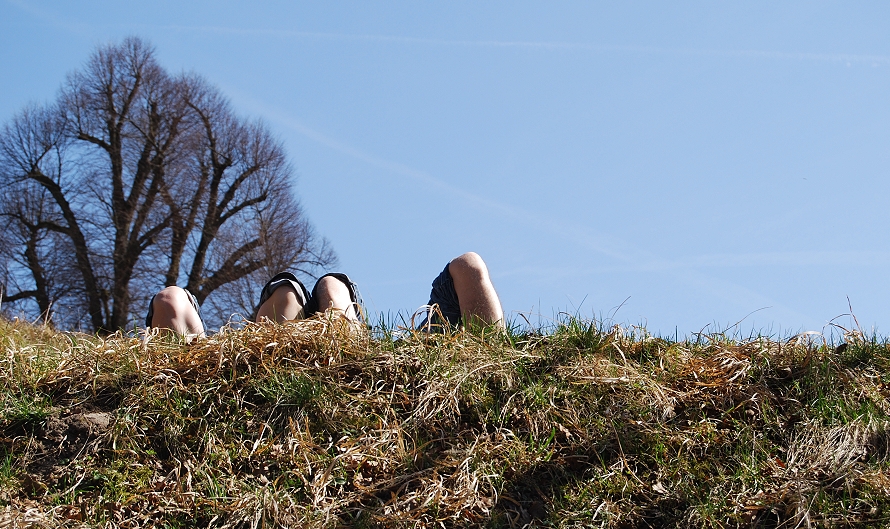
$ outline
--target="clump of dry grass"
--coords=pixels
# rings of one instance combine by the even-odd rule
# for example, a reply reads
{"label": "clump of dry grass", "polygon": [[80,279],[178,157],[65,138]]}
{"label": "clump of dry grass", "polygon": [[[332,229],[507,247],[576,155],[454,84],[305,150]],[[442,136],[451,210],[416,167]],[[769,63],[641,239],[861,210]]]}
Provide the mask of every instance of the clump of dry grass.
{"label": "clump of dry grass", "polygon": [[682,342],[653,337],[641,329],[604,328],[595,322],[570,319],[546,332],[409,334],[398,341],[357,332],[335,316],[285,324],[252,324],[189,344],[164,335],[98,337],[58,332],[18,322],[0,321],[2,407],[0,419],[0,527],[378,527],[520,527],[530,525],[560,527],[795,527],[837,525],[886,525],[890,496],[887,375],[890,357],[886,343],[859,339],[839,348],[803,339],[733,339],[719,334]]}

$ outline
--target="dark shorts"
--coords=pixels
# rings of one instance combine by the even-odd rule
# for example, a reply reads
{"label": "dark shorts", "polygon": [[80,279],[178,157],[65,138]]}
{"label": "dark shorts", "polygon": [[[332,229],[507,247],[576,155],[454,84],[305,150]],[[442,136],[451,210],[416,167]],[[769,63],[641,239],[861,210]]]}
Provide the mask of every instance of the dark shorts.
{"label": "dark shorts", "polygon": [[453,328],[459,326],[461,321],[461,313],[457,294],[454,285],[453,279],[449,271],[450,261],[432,283],[432,287],[428,304],[430,308],[427,316],[418,328],[436,331],[442,330],[446,323]]}

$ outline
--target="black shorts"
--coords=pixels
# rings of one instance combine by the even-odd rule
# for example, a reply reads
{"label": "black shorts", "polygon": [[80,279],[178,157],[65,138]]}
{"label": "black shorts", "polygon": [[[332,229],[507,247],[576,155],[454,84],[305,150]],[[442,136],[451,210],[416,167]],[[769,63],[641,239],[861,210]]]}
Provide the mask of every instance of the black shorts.
{"label": "black shorts", "polygon": [[450,262],[433,281],[430,295],[428,315],[417,328],[436,331],[442,330],[446,323],[452,327],[460,326],[461,314],[458,297],[455,289],[453,279],[449,271]]}

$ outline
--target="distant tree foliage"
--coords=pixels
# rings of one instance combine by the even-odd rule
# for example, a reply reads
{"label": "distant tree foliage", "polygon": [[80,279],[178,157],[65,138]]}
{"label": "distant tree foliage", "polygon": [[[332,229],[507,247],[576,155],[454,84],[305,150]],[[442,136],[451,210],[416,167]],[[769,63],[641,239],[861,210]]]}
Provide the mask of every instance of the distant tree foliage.
{"label": "distant tree foliage", "polygon": [[293,172],[280,143],[261,122],[237,117],[225,97],[204,79],[194,74],[171,75],[156,62],[153,49],[140,38],[129,38],[121,43],[97,48],[84,67],[68,76],[55,103],[24,108],[0,129],[0,257],[3,261],[2,293],[3,311],[52,321],[58,326],[112,332],[141,321],[151,295],[164,285],[183,285],[205,304],[204,317],[211,323],[223,323],[233,312],[250,315],[258,286],[277,270],[288,268],[312,277],[337,260],[327,241],[317,236],[302,211],[293,189]]}

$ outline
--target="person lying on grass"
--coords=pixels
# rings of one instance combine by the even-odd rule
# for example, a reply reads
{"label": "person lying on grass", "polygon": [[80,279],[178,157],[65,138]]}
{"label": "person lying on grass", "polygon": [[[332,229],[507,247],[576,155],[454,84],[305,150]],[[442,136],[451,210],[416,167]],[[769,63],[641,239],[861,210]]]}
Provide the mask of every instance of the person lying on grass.
{"label": "person lying on grass", "polygon": [[[504,322],[502,306],[491,281],[486,264],[478,254],[469,251],[450,261],[433,282],[427,316],[418,328],[428,332],[448,327],[457,328],[464,324],[483,324],[504,328]],[[282,272],[270,279],[262,290],[255,318],[257,322],[265,320],[276,322],[304,319],[328,310],[338,311],[350,322],[361,323],[362,316],[356,285],[343,273],[330,273],[319,278],[310,294],[303,284],[290,272]],[[171,285],[157,293],[150,302],[145,327],[168,329],[189,338],[205,336],[205,329],[198,305],[193,295],[183,288]]]}

